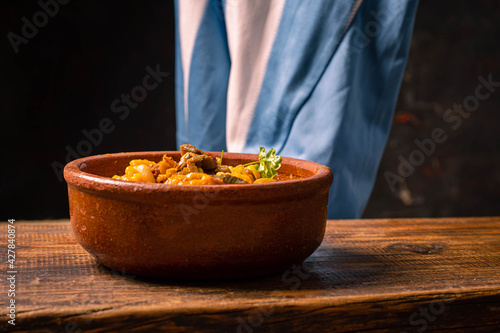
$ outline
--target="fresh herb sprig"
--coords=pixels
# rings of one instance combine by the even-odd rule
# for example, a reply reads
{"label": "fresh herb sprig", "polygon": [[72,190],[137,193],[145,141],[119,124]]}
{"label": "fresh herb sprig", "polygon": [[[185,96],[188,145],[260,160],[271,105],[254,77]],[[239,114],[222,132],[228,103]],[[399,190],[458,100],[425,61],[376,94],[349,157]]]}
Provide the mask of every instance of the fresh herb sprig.
{"label": "fresh herb sprig", "polygon": [[272,178],[277,175],[277,171],[281,166],[282,159],[280,155],[276,155],[276,151],[273,147],[266,154],[266,150],[264,147],[260,147],[260,150],[258,156],[260,161],[256,161],[245,164],[244,166],[247,166],[259,163],[257,170],[261,175],[262,178]]}

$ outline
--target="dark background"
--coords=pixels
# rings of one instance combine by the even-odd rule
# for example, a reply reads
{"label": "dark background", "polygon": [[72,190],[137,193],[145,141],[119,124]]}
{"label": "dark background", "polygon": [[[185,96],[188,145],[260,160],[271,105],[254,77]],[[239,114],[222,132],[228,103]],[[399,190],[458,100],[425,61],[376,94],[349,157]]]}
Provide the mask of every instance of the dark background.
{"label": "dark background", "polygon": [[[171,1],[126,2],[112,1],[105,2],[73,0],[59,7],[59,12],[50,18],[26,44],[20,44],[17,55],[7,37],[10,32],[22,36],[23,16],[33,23],[33,15],[42,9],[36,1],[3,1],[0,5],[0,76],[1,80],[0,101],[1,119],[0,220],[63,218],[68,217],[66,185],[54,168],[65,164],[69,150],[83,150],[86,155],[125,151],[158,150],[176,150],[174,107],[174,26],[173,5]],[[500,49],[498,45],[500,9],[500,1],[438,1],[422,0],[418,10],[409,59],[395,114],[395,120],[379,171],[375,187],[364,217],[471,216],[500,215],[500,132],[498,128],[500,117],[500,87],[454,131],[443,120],[443,114],[456,103],[460,104],[468,95],[474,95],[479,74],[486,78],[491,73],[494,81],[500,81]],[[406,159],[417,147],[413,140],[430,138],[434,128],[442,128],[447,137],[402,183],[397,183],[393,192],[385,179],[387,172],[397,173],[400,155]],[[146,65],[171,74],[122,120],[111,108],[111,102],[143,83]],[[95,130],[104,117],[111,121],[115,129],[88,147],[82,146],[82,141],[87,139],[82,132]]]}

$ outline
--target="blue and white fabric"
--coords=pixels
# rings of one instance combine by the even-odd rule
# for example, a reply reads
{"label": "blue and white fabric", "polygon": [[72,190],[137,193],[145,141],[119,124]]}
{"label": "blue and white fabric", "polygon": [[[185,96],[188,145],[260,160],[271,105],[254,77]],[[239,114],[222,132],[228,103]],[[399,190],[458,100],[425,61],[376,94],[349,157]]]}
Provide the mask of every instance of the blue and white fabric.
{"label": "blue and white fabric", "polygon": [[329,166],[334,174],[334,182],[330,191],[328,218],[359,218],[370,196],[377,170],[387,139],[409,48],[417,4],[414,0],[176,0],[176,120],[178,144],[190,143],[203,150],[257,153],[260,147],[275,148],[280,155],[310,160]]}

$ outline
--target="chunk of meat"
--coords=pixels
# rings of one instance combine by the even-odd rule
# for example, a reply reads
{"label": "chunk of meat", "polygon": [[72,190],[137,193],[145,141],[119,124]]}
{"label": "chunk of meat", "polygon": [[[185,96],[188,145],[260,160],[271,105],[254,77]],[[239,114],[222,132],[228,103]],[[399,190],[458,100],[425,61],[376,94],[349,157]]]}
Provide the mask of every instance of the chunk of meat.
{"label": "chunk of meat", "polygon": [[187,153],[193,153],[199,155],[204,155],[205,153],[194,146],[189,144],[184,144],[180,146],[181,157],[182,156],[183,156]]}
{"label": "chunk of meat", "polygon": [[181,158],[176,168],[177,171],[187,168],[189,172],[198,172],[198,167],[197,163],[201,163],[204,159],[204,155],[199,155],[192,153],[185,153]]}
{"label": "chunk of meat", "polygon": [[213,177],[222,180],[224,183],[229,184],[248,184],[248,182],[231,174],[227,173],[216,173],[218,174]]}
{"label": "chunk of meat", "polygon": [[216,170],[217,166],[218,166],[211,156],[205,155],[204,154],[204,158],[201,164],[202,169],[207,172],[208,171],[212,171]]}

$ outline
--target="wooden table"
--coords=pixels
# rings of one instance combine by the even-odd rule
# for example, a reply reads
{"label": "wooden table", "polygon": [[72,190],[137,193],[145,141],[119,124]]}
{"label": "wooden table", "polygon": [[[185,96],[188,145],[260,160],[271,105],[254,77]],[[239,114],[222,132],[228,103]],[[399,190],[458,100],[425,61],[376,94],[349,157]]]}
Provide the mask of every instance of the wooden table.
{"label": "wooden table", "polygon": [[[8,284],[2,283],[1,300],[2,316],[0,331],[75,332],[156,332],[163,330],[171,332],[386,332],[445,332],[453,329],[458,332],[500,332],[500,217],[482,218],[351,220],[329,221],[324,243],[305,263],[281,274],[255,279],[235,281],[202,282],[165,281],[142,278],[110,270],[100,265],[76,243],[68,221],[13,222],[16,228],[15,294],[16,314],[15,327],[7,323],[6,308],[9,304]],[[7,259],[7,223],[2,223],[2,249]],[[8,263],[4,260],[3,273],[8,276]]]}

